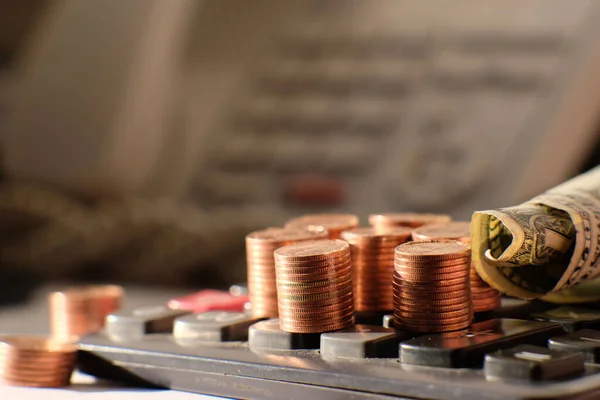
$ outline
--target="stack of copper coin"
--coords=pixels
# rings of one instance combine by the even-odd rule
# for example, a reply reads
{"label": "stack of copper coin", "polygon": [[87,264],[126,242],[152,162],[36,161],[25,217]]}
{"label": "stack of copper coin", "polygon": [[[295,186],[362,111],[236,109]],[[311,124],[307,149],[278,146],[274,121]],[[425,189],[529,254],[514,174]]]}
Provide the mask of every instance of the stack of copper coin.
{"label": "stack of copper coin", "polygon": [[359,220],[357,216],[352,214],[314,214],[312,215],[307,215],[291,219],[285,225],[285,227],[296,228],[320,228],[329,231],[329,239],[339,239],[342,231],[355,228],[359,226]]}
{"label": "stack of copper coin", "polygon": [[473,315],[469,276],[470,264],[470,247],[457,241],[431,240],[404,243],[396,248],[395,255],[393,283],[394,295],[394,323],[396,327],[414,332],[444,332],[464,329],[470,325]]}
{"label": "stack of copper coin", "polygon": [[0,375],[5,383],[16,386],[43,387],[61,387],[69,384],[71,375],[76,363],[77,346],[72,342],[66,342],[55,339],[35,336],[20,336],[14,335],[0,337]]}
{"label": "stack of copper coin", "polygon": [[[419,228],[415,229],[412,236],[414,240],[441,239],[448,239],[457,240],[470,245],[470,223],[465,221],[456,221],[445,224],[440,224],[426,225]],[[490,311],[499,307],[501,302],[501,294],[486,283],[479,275],[472,264],[470,272],[471,288],[474,312],[481,312]]]}
{"label": "stack of copper coin", "polygon": [[103,327],[106,316],[120,308],[123,296],[123,288],[116,285],[91,285],[69,288],[63,291],[54,292],[49,295],[50,321],[50,330],[53,336],[67,338],[98,331]]}
{"label": "stack of copper coin", "polygon": [[252,232],[246,236],[247,273],[249,296],[253,316],[258,318],[269,317],[277,317],[278,313],[274,252],[277,248],[301,241],[323,239],[328,238],[328,232],[323,230],[310,230],[299,228],[269,228],[264,230]]}
{"label": "stack of copper coin", "polygon": [[281,329],[288,332],[301,333],[319,333],[347,328],[353,325],[354,312],[353,291],[351,275],[351,257],[349,243],[341,240],[323,240],[298,243],[280,248],[275,251],[279,313],[279,321]]}
{"label": "stack of copper coin", "polygon": [[451,221],[451,216],[444,214],[414,213],[386,213],[382,214],[373,214],[369,216],[369,224],[378,228],[387,228],[397,226],[418,227],[426,224],[439,223],[447,223]]}
{"label": "stack of copper coin", "polygon": [[354,290],[355,310],[359,312],[366,312],[389,311],[393,310],[392,278],[394,267],[394,248],[411,238],[412,228],[404,227],[396,227],[381,231],[371,227],[366,227],[342,232],[341,238],[350,244],[352,264],[352,275]]}

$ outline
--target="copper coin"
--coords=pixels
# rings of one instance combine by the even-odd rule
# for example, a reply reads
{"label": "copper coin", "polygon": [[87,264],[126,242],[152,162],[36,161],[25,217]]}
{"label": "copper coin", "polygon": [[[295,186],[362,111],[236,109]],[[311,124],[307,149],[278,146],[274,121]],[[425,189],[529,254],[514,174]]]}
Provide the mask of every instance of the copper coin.
{"label": "copper coin", "polygon": [[472,314],[462,314],[456,317],[450,317],[437,319],[435,318],[419,318],[407,317],[394,313],[394,320],[398,322],[403,325],[408,325],[425,327],[444,326],[453,325],[463,323],[470,323],[472,320]]}
{"label": "copper coin", "polygon": [[470,242],[470,222],[464,221],[455,221],[447,223],[428,224],[415,229],[412,234],[413,240],[446,239],[457,240],[467,244]]}
{"label": "copper coin", "polygon": [[418,260],[450,260],[458,258],[467,257],[470,255],[470,248],[460,242],[444,240],[429,240],[425,241],[406,242],[395,249],[395,254],[400,258]]}
{"label": "copper coin", "polygon": [[468,274],[468,266],[463,265],[459,265],[459,266],[443,268],[412,268],[409,266],[395,266],[394,268],[397,272],[399,276],[403,277],[407,275],[414,276],[420,276],[424,278],[428,278],[432,279],[435,277],[440,278],[453,276],[460,277],[470,281]]}
{"label": "copper coin", "polygon": [[405,241],[411,238],[412,229],[405,227],[397,227],[384,230],[378,229],[374,227],[363,227],[344,231],[341,236],[343,240],[346,240],[350,242],[357,241]]}
{"label": "copper coin", "polygon": [[383,214],[373,214],[369,216],[369,223],[374,226],[401,226],[416,227],[427,224],[434,223],[443,223],[450,222],[452,218],[448,215],[442,214],[414,213],[385,213]]}
{"label": "copper coin", "polygon": [[325,231],[312,231],[304,229],[284,228],[270,228],[253,232],[246,236],[246,242],[251,245],[257,243],[279,243],[294,242],[306,240],[311,240],[326,239],[329,234]]}
{"label": "copper coin", "polygon": [[470,326],[470,322],[464,321],[453,324],[449,324],[440,326],[424,326],[414,325],[405,323],[395,323],[395,327],[397,324],[400,329],[412,332],[427,333],[437,333],[453,331],[464,330]]}
{"label": "copper coin", "polygon": [[353,325],[353,319],[348,320],[325,325],[315,326],[307,326],[301,327],[290,324],[280,324],[280,328],[284,331],[295,333],[321,333],[335,331],[352,327]]}
{"label": "copper coin", "polygon": [[312,314],[304,313],[305,314],[296,313],[279,309],[280,314],[279,318],[284,320],[289,319],[293,320],[295,325],[299,326],[304,325],[319,325],[329,323],[333,319],[345,318],[353,315],[355,310],[351,307],[347,307],[346,309],[335,310],[335,311],[324,312],[320,314],[316,312]]}
{"label": "copper coin", "polygon": [[318,227],[331,231],[335,231],[338,234],[345,230],[357,227],[359,224],[359,220],[357,216],[352,214],[313,214],[311,215],[306,215],[290,219],[285,225],[285,227],[297,227],[301,228]]}
{"label": "copper coin", "polygon": [[443,320],[462,317],[469,316],[473,314],[471,308],[464,308],[457,310],[439,310],[439,312],[433,312],[431,309],[426,312],[411,310],[405,310],[397,309],[394,311],[395,315],[401,316],[403,318],[409,318],[415,320]]}
{"label": "copper coin", "polygon": [[[471,308],[469,303],[455,303],[457,304],[446,305],[442,308],[432,307],[431,310],[434,311],[438,310],[451,311],[457,311]],[[415,310],[419,310],[418,305],[412,304],[407,304],[403,302],[400,302],[395,306],[397,310],[404,312],[415,312]]]}
{"label": "copper coin", "polygon": [[327,260],[333,257],[344,256],[350,252],[350,248],[347,242],[340,240],[321,240],[317,241],[307,241],[281,247],[274,251],[276,261],[314,261]]}
{"label": "copper coin", "polygon": [[337,269],[342,269],[352,264],[349,256],[348,258],[337,260],[331,260],[315,262],[310,261],[301,263],[288,263],[277,260],[276,264],[276,268],[287,273],[297,273],[301,274],[308,273],[313,273],[316,271],[329,271]]}
{"label": "copper coin", "polygon": [[310,287],[294,287],[278,286],[278,293],[286,297],[290,296],[305,295],[305,296],[314,295],[325,293],[335,292],[347,288],[351,287],[351,281],[349,278],[348,280],[326,286]]}
{"label": "copper coin", "polygon": [[338,290],[315,294],[286,294],[278,293],[282,296],[278,296],[280,300],[285,301],[291,302],[296,301],[307,301],[330,300],[335,299],[348,294],[352,293],[352,285],[344,285],[344,287]]}

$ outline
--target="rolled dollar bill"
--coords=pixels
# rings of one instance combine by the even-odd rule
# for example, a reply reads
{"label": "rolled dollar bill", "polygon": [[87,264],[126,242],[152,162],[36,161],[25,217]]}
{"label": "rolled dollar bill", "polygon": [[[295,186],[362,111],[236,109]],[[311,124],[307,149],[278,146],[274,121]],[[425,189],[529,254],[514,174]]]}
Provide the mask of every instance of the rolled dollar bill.
{"label": "rolled dollar bill", "polygon": [[[574,302],[600,299],[600,292],[592,289],[600,286],[600,166],[562,184],[518,206],[475,212],[471,224],[471,241],[473,262],[477,271],[486,282],[498,290],[509,295],[525,299],[542,298],[557,302]],[[599,278],[598,282],[593,282],[595,278]]]}

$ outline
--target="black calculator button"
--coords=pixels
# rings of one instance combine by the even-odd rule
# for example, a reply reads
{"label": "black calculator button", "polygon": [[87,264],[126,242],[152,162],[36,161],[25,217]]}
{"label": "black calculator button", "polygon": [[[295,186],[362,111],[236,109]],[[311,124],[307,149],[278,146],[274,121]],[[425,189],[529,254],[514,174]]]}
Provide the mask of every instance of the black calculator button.
{"label": "black calculator button", "polygon": [[529,345],[520,345],[512,348],[501,350],[496,353],[486,355],[484,367],[486,378],[491,379],[521,379],[539,381],[554,380],[574,376],[583,372],[584,368],[584,359],[583,354],[550,349],[544,347]]}
{"label": "black calculator button", "polygon": [[394,326],[394,315],[392,314],[388,314],[383,316],[383,327],[388,328],[393,328]]}
{"label": "black calculator button", "polygon": [[542,312],[532,314],[532,317],[539,320],[562,323],[565,329],[569,332],[573,332],[582,329],[600,329],[600,310],[589,309],[585,308],[577,307],[563,306]]}
{"label": "black calculator button", "polygon": [[258,322],[250,326],[248,333],[248,338],[250,349],[283,350],[318,349],[320,342],[320,333],[310,334],[291,333],[281,330],[278,319],[272,319]]}
{"label": "black calculator button", "polygon": [[244,341],[248,338],[248,327],[260,320],[259,319],[250,317],[244,313],[240,312],[216,311],[207,312],[183,316],[176,319],[174,324],[173,333],[176,340],[181,343],[185,343],[198,341],[207,342]]}
{"label": "black calculator button", "polygon": [[575,352],[581,352],[584,356],[586,362],[600,364],[600,331],[586,329],[570,333],[570,334],[552,338],[548,341],[548,345],[551,349]]}
{"label": "black calculator button", "polygon": [[322,334],[320,349],[323,356],[329,356],[355,358],[396,358],[398,355],[398,344],[403,340],[410,338],[409,334],[388,328],[384,328],[380,326],[362,325],[356,325],[355,327],[339,331]]}
{"label": "black calculator button", "polygon": [[114,340],[133,340],[142,338],[145,334],[158,333],[167,333],[172,332],[174,320],[179,317],[191,313],[190,311],[182,310],[175,310],[163,305],[146,306],[128,310],[121,310],[113,313],[107,316],[105,328],[107,335]]}
{"label": "black calculator button", "polygon": [[485,354],[504,348],[508,348],[524,343],[544,345],[549,337],[564,333],[560,324],[544,322],[509,319],[495,319],[474,324],[465,331],[457,333],[448,333],[427,335],[402,342],[400,348],[400,358],[402,363],[449,368],[477,367],[482,365]]}

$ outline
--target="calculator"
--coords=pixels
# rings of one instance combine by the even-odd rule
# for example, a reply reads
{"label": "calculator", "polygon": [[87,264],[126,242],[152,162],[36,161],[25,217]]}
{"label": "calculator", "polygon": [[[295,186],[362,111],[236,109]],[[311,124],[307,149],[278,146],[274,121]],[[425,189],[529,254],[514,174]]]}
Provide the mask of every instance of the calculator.
{"label": "calculator", "polygon": [[79,369],[94,376],[158,387],[227,397],[251,399],[477,399],[600,399],[600,308],[595,304],[574,307],[558,306],[541,302],[503,298],[501,307],[491,312],[476,314],[474,323],[464,331],[430,334],[415,334],[394,328],[393,315],[382,313],[356,313],[354,328],[318,334],[298,334],[281,331],[277,319],[256,319],[247,312],[213,310],[199,313],[170,308],[163,304],[121,310],[108,316],[104,331],[83,337],[80,342]]}

